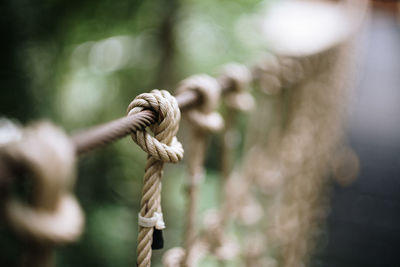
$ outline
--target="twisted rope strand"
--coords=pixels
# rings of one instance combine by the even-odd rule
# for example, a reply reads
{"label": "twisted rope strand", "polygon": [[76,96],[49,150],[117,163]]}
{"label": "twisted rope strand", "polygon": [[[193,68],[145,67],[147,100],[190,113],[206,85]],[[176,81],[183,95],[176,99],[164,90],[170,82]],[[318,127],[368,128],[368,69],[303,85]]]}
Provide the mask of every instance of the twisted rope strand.
{"label": "twisted rope strand", "polygon": [[[206,229],[205,237],[210,246],[209,252],[213,254],[219,259],[220,263],[225,260],[230,259],[236,255],[238,247],[235,241],[227,236],[224,230],[229,220],[232,216],[232,210],[237,208],[231,203],[234,198],[241,197],[233,193],[236,192],[227,190],[228,183],[231,175],[232,161],[231,159],[236,147],[235,142],[232,137],[235,133],[234,127],[238,113],[250,110],[254,104],[253,98],[248,91],[252,76],[249,70],[243,65],[235,63],[231,63],[224,66],[221,74],[220,79],[225,85],[230,87],[229,92],[225,94],[223,99],[226,106],[225,121],[225,127],[222,136],[221,169],[222,180],[221,187],[221,207],[219,212],[214,214],[215,219],[208,223]],[[210,212],[209,216],[214,216]]]}
{"label": "twisted rope strand", "polygon": [[[197,236],[195,227],[197,222],[196,214],[197,210],[198,192],[198,184],[202,181],[204,172],[204,160],[207,142],[207,135],[211,132],[221,130],[224,124],[222,118],[215,110],[218,104],[221,91],[220,84],[213,78],[206,75],[196,75],[188,78],[181,82],[177,92],[182,93],[189,91],[197,92],[202,100],[201,104],[194,109],[187,112],[186,118],[192,127],[190,137],[191,148],[189,152],[187,191],[187,201],[186,224],[184,239],[184,253],[179,254],[175,253],[180,248],[174,248],[167,255],[165,259],[165,265],[170,266],[177,262],[182,266],[192,266],[196,263],[193,260]],[[180,254],[180,260],[177,259]]]}
{"label": "twisted rope strand", "polygon": [[192,127],[191,138],[191,147],[188,164],[188,198],[186,218],[185,238],[184,242],[185,248],[185,255],[183,263],[185,267],[195,264],[192,260],[197,237],[196,230],[197,217],[196,217],[198,197],[198,184],[203,180],[204,174],[204,162],[207,143],[207,137],[209,133],[215,132],[221,130],[224,125],[223,119],[219,113],[215,112],[219,101],[221,89],[218,83],[214,78],[204,75],[197,75],[184,80],[180,86],[178,92],[193,90],[198,92],[203,100],[201,105],[195,109],[190,111],[185,116]]}
{"label": "twisted rope strand", "polygon": [[221,226],[223,229],[232,212],[229,207],[229,199],[233,198],[226,195],[232,193],[225,191],[231,175],[233,162],[232,160],[238,140],[236,140],[238,133],[235,128],[236,121],[239,114],[239,112],[249,112],[254,106],[254,100],[252,96],[249,92],[250,87],[249,86],[252,80],[251,72],[243,65],[235,63],[231,63],[223,66],[221,78],[233,88],[229,92],[225,94],[223,99],[227,109],[225,115],[226,126],[222,134],[221,168],[222,180],[221,193],[222,199]]}
{"label": "twisted rope strand", "polygon": [[[154,135],[154,137],[144,130],[138,131],[131,134],[132,138],[148,155],[144,177],[144,183],[142,191],[141,206],[139,217],[148,218],[153,218],[156,212],[162,215],[161,206],[161,181],[163,174],[163,170],[164,162],[170,162],[175,163],[182,159],[183,155],[183,150],[182,146],[176,138],[181,115],[176,99],[164,90],[152,90],[151,93],[145,93],[138,96],[132,101],[128,107],[128,116],[134,115],[146,109],[154,111],[157,115],[157,123],[149,126]],[[149,267],[151,262],[153,235],[154,227],[142,224],[139,218],[139,229],[137,251],[137,265],[140,267]]]}
{"label": "twisted rope strand", "polygon": [[20,140],[8,143],[0,147],[0,157],[12,164],[22,164],[23,168],[33,181],[33,204],[27,204],[13,196],[9,196],[5,201],[5,215],[10,224],[23,238],[27,239],[30,245],[21,265],[47,267],[53,265],[52,252],[54,245],[67,243],[77,240],[82,232],[84,221],[83,214],[75,198],[70,191],[75,179],[75,159],[74,148],[68,137],[59,129],[49,123],[41,122],[23,129]]}

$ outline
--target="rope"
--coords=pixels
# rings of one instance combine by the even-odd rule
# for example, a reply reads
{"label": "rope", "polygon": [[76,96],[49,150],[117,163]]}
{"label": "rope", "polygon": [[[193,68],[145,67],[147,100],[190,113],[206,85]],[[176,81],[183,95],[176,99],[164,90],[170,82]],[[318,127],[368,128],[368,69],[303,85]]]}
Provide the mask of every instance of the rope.
{"label": "rope", "polygon": [[228,237],[224,231],[228,222],[232,215],[232,211],[236,208],[233,202],[237,196],[234,191],[226,190],[231,175],[232,163],[232,158],[235,153],[237,142],[234,138],[239,135],[235,129],[235,125],[238,113],[250,111],[254,104],[253,96],[249,93],[249,85],[252,80],[252,76],[248,68],[243,65],[235,63],[231,63],[223,66],[219,81],[230,89],[224,96],[223,100],[226,106],[225,119],[226,124],[223,134],[221,158],[222,189],[221,193],[222,199],[221,207],[219,212],[214,211],[210,211],[205,221],[205,237],[210,246],[210,252],[216,256],[220,260],[232,259],[238,253],[238,246],[235,241]]}
{"label": "rope", "polygon": [[182,266],[183,261],[185,256],[185,251],[183,248],[179,247],[174,247],[176,248],[169,249],[163,256],[162,260],[163,266],[168,267],[178,267]]}
{"label": "rope", "polygon": [[[197,91],[202,100],[201,104],[197,109],[189,111],[186,116],[192,127],[191,140],[191,150],[189,151],[188,208],[186,213],[187,219],[185,234],[185,249],[179,248],[174,248],[168,251],[163,258],[164,266],[195,266],[197,262],[207,251],[211,252],[219,258],[225,260],[234,257],[239,248],[235,242],[223,234],[223,227],[227,218],[222,222],[216,212],[209,212],[206,217],[205,224],[206,230],[202,238],[196,236],[195,226],[197,221],[195,215],[197,207],[197,187],[204,177],[203,172],[203,166],[207,137],[208,133],[217,131],[221,129],[223,125],[223,119],[218,113],[214,112],[218,102],[219,96],[219,86],[213,78],[203,75],[199,75],[190,77],[182,82],[178,90],[178,94],[188,91]],[[253,97],[246,91],[251,80],[251,74],[245,66],[231,63],[225,66],[222,74],[218,80],[220,85],[230,89],[225,95],[224,99],[228,107],[228,114],[236,110],[245,111],[250,110],[254,102]],[[224,131],[224,135],[231,131],[236,117],[236,114],[227,116],[230,123]],[[227,145],[224,154],[232,152],[232,145]],[[223,173],[228,172],[223,168]]]}
{"label": "rope", "polygon": [[[221,172],[223,180],[223,183],[221,187],[225,189],[232,172],[233,158],[239,140],[234,140],[239,138],[240,135],[235,128],[237,117],[239,112],[249,112],[254,106],[254,101],[253,96],[249,93],[250,85],[252,78],[251,73],[246,66],[235,63],[226,64],[222,69],[222,79],[232,88],[228,93],[224,95],[224,102],[227,108],[225,115],[226,126],[223,133],[221,159]],[[227,207],[229,204],[229,199],[230,192],[223,192],[220,193],[223,195],[222,212],[222,223],[221,227],[223,227],[229,218],[231,213],[231,209]]]}
{"label": "rope", "polygon": [[222,67],[220,79],[221,84],[226,84],[226,86],[231,89],[225,94],[223,99],[225,104],[229,109],[244,112],[250,111],[254,106],[254,100],[252,96],[249,92],[249,86],[253,78],[251,73],[249,69],[245,66],[241,64],[235,63],[228,63]]}
{"label": "rope", "polygon": [[[76,152],[66,137],[52,126],[42,124],[27,131],[17,143],[6,144],[0,148],[0,166],[10,162],[18,168],[20,163],[33,176],[35,186],[33,202],[30,206],[14,197],[7,199],[5,210],[7,218],[18,233],[38,243],[43,249],[44,255],[33,255],[29,262],[37,266],[47,266],[50,246],[75,241],[81,233],[83,224],[82,213],[77,202],[70,192],[75,152],[80,154],[118,139],[131,133],[133,140],[149,155],[146,166],[139,218],[138,255],[138,266],[150,266],[154,229],[161,230],[165,228],[161,206],[161,181],[164,162],[178,162],[183,156],[183,148],[176,138],[180,117],[180,109],[199,105],[187,113],[187,119],[192,125],[192,148],[190,152],[189,167],[187,227],[185,234],[185,249],[175,248],[167,252],[163,261],[166,266],[193,266],[199,256],[211,251],[219,259],[228,259],[234,257],[237,250],[236,243],[229,240],[224,231],[228,218],[242,216],[252,228],[259,221],[261,212],[254,198],[249,198],[253,189],[252,183],[269,196],[280,190],[274,197],[273,224],[272,231],[278,241],[282,266],[305,266],[319,220],[323,217],[320,206],[322,192],[325,182],[323,178],[329,162],[329,156],[340,137],[341,112],[339,103],[343,96],[337,86],[339,82],[331,80],[331,73],[336,73],[336,53],[329,51],[328,57],[323,53],[305,57],[273,56],[250,71],[241,65],[233,64],[226,66],[223,74],[217,81],[207,76],[195,76],[183,81],[176,99],[165,91],[154,90],[149,94],[139,95],[128,107],[129,116],[73,136]],[[283,103],[284,94],[287,107],[277,106],[287,111],[279,122],[285,126],[274,128],[272,134],[277,142],[267,151],[261,151],[265,144],[272,144],[262,134],[256,133],[256,145],[247,156],[249,179],[233,179],[238,174],[232,172],[232,163],[234,126],[238,112],[246,111],[255,103],[251,95],[243,90],[253,78],[258,80],[264,93],[279,95],[278,105]],[[204,176],[203,166],[207,134],[219,130],[223,124],[221,116],[213,111],[218,103],[220,91],[226,91],[224,100],[227,107],[226,124],[223,140],[222,167],[223,185],[225,196],[221,214],[212,210],[206,215],[204,236],[197,238],[195,233],[197,198],[197,188]],[[259,233],[247,240],[244,257],[247,266],[264,266],[277,265],[275,261],[264,261],[265,241]],[[313,81],[305,79],[311,73],[318,78]],[[261,105],[258,114],[268,114]],[[144,130],[149,125],[154,137]],[[333,85],[328,92],[320,88]],[[257,116],[257,123],[266,123]],[[279,147],[273,155],[268,152]],[[293,92],[288,93],[287,88],[294,88]],[[272,186],[271,180],[279,181]],[[0,185],[3,176],[0,172]]]}
{"label": "rope", "polygon": [[[0,148],[0,157],[11,165],[16,166],[26,171],[33,180],[32,204],[28,204],[13,196],[6,199],[5,208],[5,215],[11,226],[23,237],[42,249],[41,253],[28,253],[27,263],[31,266],[52,266],[51,246],[72,242],[78,239],[82,233],[84,221],[82,212],[75,198],[70,191],[75,179],[75,153],[74,148],[68,137],[59,129],[49,123],[43,122],[28,127],[22,131],[22,136],[18,141],[8,143]],[[35,251],[38,249],[32,247]]]}
{"label": "rope", "polygon": [[[148,155],[144,177],[144,183],[142,191],[140,217],[154,220],[160,224],[164,224],[164,221],[160,222],[160,215],[156,214],[162,214],[161,207],[161,182],[164,162],[168,162],[175,163],[181,160],[183,156],[183,149],[176,136],[179,126],[181,114],[176,99],[164,90],[152,90],[151,93],[145,93],[138,96],[132,101],[128,107],[128,116],[136,114],[146,109],[154,111],[157,115],[157,123],[150,126],[150,130],[154,133],[154,137],[149,134],[146,130],[137,131],[131,134],[132,138]],[[143,219],[139,219],[139,228],[137,252],[137,266],[141,267],[150,266],[151,260],[154,224],[147,225],[143,223]]]}
{"label": "rope", "polygon": [[221,130],[224,126],[222,117],[216,112],[214,112],[219,102],[221,91],[220,85],[218,83],[215,79],[207,75],[203,74],[204,75],[198,75],[192,76],[182,81],[180,85],[177,90],[177,93],[180,94],[187,91],[192,91],[196,92],[201,100],[201,102],[199,105],[187,112],[186,119],[198,130],[204,133],[209,132],[215,132]]}
{"label": "rope", "polygon": [[[326,182],[325,177],[333,150],[340,140],[341,135],[343,112],[343,104],[346,97],[344,82],[347,78],[341,77],[345,72],[343,68],[346,64],[347,57],[343,55],[341,47],[337,48],[315,55],[300,58],[272,56],[268,57],[268,61],[259,65],[257,78],[265,93],[274,95],[275,107],[274,113],[278,118],[269,130],[271,136],[266,140],[265,130],[259,127],[259,122],[268,120],[267,112],[261,110],[255,114],[251,123],[257,132],[247,135],[252,144],[246,156],[244,175],[256,185],[258,189],[267,196],[271,197],[268,218],[274,218],[267,228],[267,235],[278,250],[272,253],[279,255],[280,260],[279,265],[286,266],[301,266],[306,265],[313,247],[319,224],[324,216],[323,208],[325,200],[323,194]],[[271,98],[260,95],[258,107],[266,106],[267,101],[272,102]],[[261,260],[265,253],[251,256],[248,260]]]}
{"label": "rope", "polygon": [[[204,175],[204,171],[203,167],[207,142],[207,134],[218,131],[222,129],[224,125],[223,119],[219,113],[215,112],[219,101],[221,90],[220,86],[214,78],[206,75],[196,75],[188,78],[181,82],[177,90],[178,94],[189,91],[193,91],[197,93],[202,100],[201,104],[186,113],[186,118],[192,127],[191,128],[190,140],[191,148],[189,152],[188,169],[188,181],[187,183],[188,197],[186,216],[185,241],[184,240],[185,252],[181,261],[182,266],[193,266],[193,253],[196,242],[196,232],[195,228],[197,221],[196,215],[197,209],[197,198],[198,185],[203,179]],[[177,257],[165,257],[166,264],[173,264],[168,260],[173,258],[175,262]]]}
{"label": "rope", "polygon": [[[184,265],[185,254],[185,249],[180,247],[170,248],[163,256],[162,259],[163,266],[168,267],[180,267]],[[190,257],[187,258],[186,265],[189,266],[197,266],[197,264],[202,257],[206,254],[209,248],[208,244],[203,240],[199,239],[197,239],[194,244],[192,248],[192,252],[190,256]]]}
{"label": "rope", "polygon": [[[106,145],[122,138],[136,131],[142,130],[152,124],[156,122],[156,116],[149,110],[144,110],[131,116],[120,118],[98,126],[76,133],[71,137],[72,141],[76,147],[77,154],[84,154],[98,148]],[[191,109],[201,102],[198,94],[192,91],[188,91],[176,95],[175,97],[178,103],[181,112]],[[227,89],[222,85],[221,89],[223,92]],[[0,174],[0,180],[1,178],[1,172]]]}
{"label": "rope", "polygon": [[198,196],[197,198],[198,184],[203,180],[204,174],[204,169],[203,169],[208,133],[215,132],[221,130],[224,125],[223,120],[219,113],[214,111],[218,104],[220,96],[220,88],[217,82],[214,78],[204,75],[199,75],[190,77],[182,82],[178,90],[180,92],[192,90],[198,92],[202,100],[201,105],[196,109],[192,110],[187,113],[186,117],[192,127],[191,138],[191,147],[188,164],[188,169],[189,175],[188,180],[188,206],[186,214],[185,244],[185,251],[184,266],[190,266],[190,260],[193,256],[194,248],[196,237],[196,232],[195,228],[197,221],[196,215]]}
{"label": "rope", "polygon": [[347,68],[348,55],[343,54],[344,50],[336,49],[320,55],[319,64],[313,66],[318,69],[312,79],[296,86],[293,91],[288,104],[290,108],[287,125],[280,143],[281,150],[278,155],[284,175],[284,180],[274,214],[275,221],[272,226],[271,231],[282,246],[281,252],[283,266],[307,265],[319,229],[319,225],[325,215],[324,209],[326,202],[323,195],[327,182],[326,178],[331,157],[342,136],[342,129],[344,106],[347,97],[344,83],[347,79],[342,76]]}

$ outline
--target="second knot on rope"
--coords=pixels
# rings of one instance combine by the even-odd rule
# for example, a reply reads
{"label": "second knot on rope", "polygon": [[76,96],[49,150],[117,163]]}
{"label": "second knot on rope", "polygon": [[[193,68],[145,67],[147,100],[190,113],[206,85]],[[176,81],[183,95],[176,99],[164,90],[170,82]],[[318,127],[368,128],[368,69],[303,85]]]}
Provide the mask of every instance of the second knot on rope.
{"label": "second knot on rope", "polygon": [[155,89],[150,92],[152,93],[143,93],[136,97],[128,106],[128,115],[132,115],[146,109],[156,112],[158,117],[158,122],[150,127],[154,135],[155,136],[150,135],[146,130],[138,131],[131,134],[132,138],[143,150],[156,159],[165,162],[170,162],[175,163],[181,160],[183,156],[183,147],[176,137],[179,126],[181,115],[176,99],[168,91]]}
{"label": "second knot on rope", "polygon": [[190,110],[187,114],[187,119],[197,128],[204,131],[209,132],[213,132],[221,130],[224,126],[224,122],[223,119],[219,113],[215,112],[218,104],[221,92],[221,88],[216,80],[208,75],[203,74],[201,75],[195,75],[188,78],[182,81],[177,91],[179,93],[191,90],[197,92],[200,96],[201,100],[201,104],[196,109]]}
{"label": "second knot on rope", "polygon": [[229,88],[233,88],[230,92],[225,95],[224,100],[227,105],[232,108],[241,111],[249,111],[254,105],[254,100],[252,96],[249,92],[249,86],[252,79],[252,75],[249,69],[245,66],[241,64],[235,63],[230,63],[223,66],[221,75],[219,81],[223,86]]}

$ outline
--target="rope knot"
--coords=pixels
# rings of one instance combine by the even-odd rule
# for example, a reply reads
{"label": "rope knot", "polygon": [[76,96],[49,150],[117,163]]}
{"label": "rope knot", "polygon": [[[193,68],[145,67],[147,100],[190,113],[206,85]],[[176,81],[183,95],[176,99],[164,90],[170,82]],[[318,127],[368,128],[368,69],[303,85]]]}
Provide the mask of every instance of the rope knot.
{"label": "rope knot", "polygon": [[242,111],[249,111],[254,105],[254,100],[252,96],[249,92],[249,85],[252,79],[252,75],[248,68],[242,64],[234,63],[230,63],[225,65],[222,69],[222,74],[219,80],[224,87],[228,87],[234,89],[226,94],[224,98],[225,103],[230,107],[237,110]]}
{"label": "rope knot", "polygon": [[0,148],[0,157],[9,162],[11,166],[22,167],[33,181],[32,204],[28,204],[15,197],[10,197],[5,204],[5,214],[11,225],[17,232],[33,240],[54,244],[63,244],[78,239],[83,229],[84,217],[77,201],[70,191],[75,179],[75,152],[74,147],[67,136],[59,129],[49,123],[42,122],[25,128],[20,139],[8,143]]}
{"label": "rope knot", "polygon": [[183,158],[183,147],[176,137],[181,116],[177,101],[168,91],[155,89],[150,92],[152,93],[143,93],[136,97],[128,106],[128,115],[132,115],[146,109],[156,112],[158,116],[158,122],[149,127],[155,136],[150,135],[146,130],[138,131],[132,133],[132,139],[147,153],[156,159],[165,162],[170,162],[175,163],[179,161]]}
{"label": "rope knot", "polygon": [[161,230],[165,228],[165,224],[163,220],[161,204],[161,190],[162,186],[161,182],[163,174],[163,162],[170,162],[175,163],[182,159],[183,155],[183,147],[176,137],[181,116],[177,101],[168,91],[155,89],[148,93],[141,94],[134,99],[128,107],[128,116],[142,111],[145,109],[154,111],[157,115],[157,122],[149,127],[154,136],[150,135],[145,129],[138,131],[132,133],[132,138],[143,150],[149,154],[147,161],[145,170],[141,201],[141,207],[139,215],[139,226],[137,253],[137,267],[150,267],[152,249],[159,249],[163,247],[163,240]]}
{"label": "rope knot", "polygon": [[213,78],[207,75],[203,74],[204,75],[195,75],[183,80],[177,90],[178,93],[191,90],[197,92],[201,97],[202,101],[198,108],[192,110],[187,113],[187,119],[197,128],[206,132],[213,132],[221,130],[224,126],[224,122],[223,119],[219,113],[215,112],[218,104],[221,92],[221,89],[217,81]]}

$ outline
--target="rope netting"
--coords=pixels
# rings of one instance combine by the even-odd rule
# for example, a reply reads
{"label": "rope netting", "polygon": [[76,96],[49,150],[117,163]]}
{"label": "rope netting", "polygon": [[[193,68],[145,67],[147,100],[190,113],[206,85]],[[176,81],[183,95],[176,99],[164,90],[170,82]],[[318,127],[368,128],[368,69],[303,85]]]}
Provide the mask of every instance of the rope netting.
{"label": "rope netting", "polygon": [[[137,266],[151,266],[152,250],[163,248],[162,231],[165,227],[161,197],[164,163],[177,163],[183,158],[184,150],[177,137],[182,112],[190,128],[187,150],[187,175],[185,182],[186,216],[182,246],[169,249],[163,256],[164,267],[197,266],[202,258],[212,254],[222,265],[235,258],[240,258],[244,266],[305,266],[309,259],[326,213],[327,198],[326,192],[332,157],[341,142],[347,100],[349,96],[348,83],[351,67],[351,48],[348,43],[350,37],[340,39],[321,50],[309,53],[291,55],[280,53],[267,55],[258,63],[250,67],[235,63],[224,65],[217,79],[207,75],[195,75],[181,81],[174,97],[166,90],[155,90],[137,96],[128,106],[128,116],[69,137],[58,128],[47,122],[41,122],[22,128],[7,122],[9,139],[0,144],[0,187],[6,188],[13,183],[18,183],[22,173],[33,180],[33,200],[28,203],[17,198],[10,192],[2,197],[5,217],[18,234],[31,245],[23,260],[25,266],[50,266],[53,247],[78,240],[84,228],[84,215],[72,191],[75,178],[76,156],[130,135],[135,143],[148,154],[145,170],[138,219]],[[220,201],[218,209],[209,211],[201,218],[197,215],[200,185],[204,179],[208,137],[218,135],[221,143],[220,175],[221,179]],[[238,116],[247,112],[248,123],[244,142],[245,146],[241,161],[237,160]],[[227,230],[232,223],[239,224],[244,235],[240,241]],[[224,106],[224,114],[217,113],[220,105]]]}

